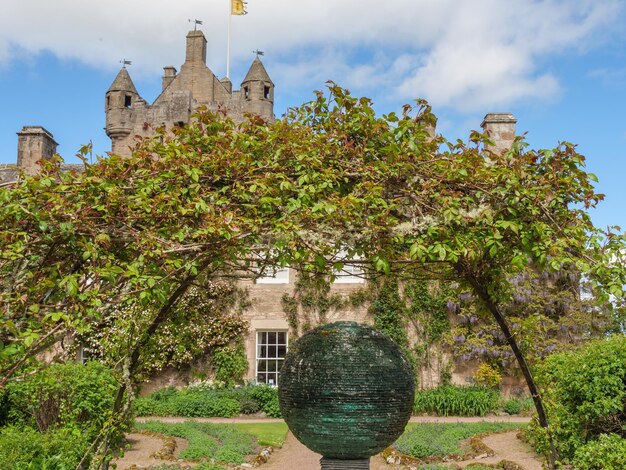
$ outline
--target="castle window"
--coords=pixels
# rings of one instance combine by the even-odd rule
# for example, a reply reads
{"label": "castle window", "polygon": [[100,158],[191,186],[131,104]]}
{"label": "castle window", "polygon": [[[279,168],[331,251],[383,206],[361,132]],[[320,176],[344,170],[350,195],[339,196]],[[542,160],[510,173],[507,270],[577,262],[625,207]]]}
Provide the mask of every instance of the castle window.
{"label": "castle window", "polygon": [[256,279],[257,284],[289,284],[289,268],[285,267],[286,268],[268,268],[268,272],[264,275]]}
{"label": "castle window", "polygon": [[[356,284],[365,282],[363,269],[359,265],[355,264],[345,263],[341,270],[332,270],[335,277],[334,283],[341,284]],[[337,259],[341,260],[341,259],[345,258],[347,253],[341,249],[337,255]],[[355,259],[357,260],[360,258],[356,255]]]}
{"label": "castle window", "polygon": [[84,364],[85,364],[91,359],[93,359],[89,356],[91,356],[84,346],[80,346],[79,349],[78,359],[79,363]]}
{"label": "castle window", "polygon": [[270,99],[270,87],[268,86],[264,86],[264,99]]}
{"label": "castle window", "polygon": [[178,127],[182,128],[185,125],[183,121],[179,121],[174,124]]}
{"label": "castle window", "polygon": [[257,383],[262,383],[274,386],[278,386],[279,376],[279,372],[283,364],[288,348],[288,335],[287,331],[257,331],[256,362],[256,377]]}
{"label": "castle window", "polygon": [[247,99],[249,98],[249,88],[246,86],[245,85],[243,89],[244,93],[244,98]]}
{"label": "castle window", "polygon": [[129,95],[125,95],[124,101],[124,105],[126,108],[130,108],[132,103],[132,97]]}
{"label": "castle window", "polygon": [[110,96],[107,96],[106,99],[106,108],[109,109],[110,107]]}

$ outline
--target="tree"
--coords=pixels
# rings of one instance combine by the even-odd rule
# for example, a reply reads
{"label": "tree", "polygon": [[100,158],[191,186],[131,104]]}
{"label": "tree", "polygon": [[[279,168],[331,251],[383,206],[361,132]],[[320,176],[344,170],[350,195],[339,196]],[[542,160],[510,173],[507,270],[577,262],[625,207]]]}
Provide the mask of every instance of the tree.
{"label": "tree", "polygon": [[[301,243],[321,255],[338,238],[355,253],[370,260],[377,271],[386,272],[421,269],[429,277],[458,280],[467,287],[494,319],[517,361],[533,398],[541,426],[548,429],[547,416],[533,375],[505,316],[503,307],[509,303],[515,291],[512,280],[516,274],[528,267],[541,271],[573,271],[589,277],[598,301],[607,301],[611,295],[620,300],[626,279],[624,269],[624,236],[594,228],[587,212],[604,197],[593,190],[595,176],[584,171],[584,158],[571,143],[563,143],[553,150],[531,151],[519,137],[509,152],[495,155],[484,147],[490,143],[487,136],[472,132],[468,144],[430,137],[427,126],[433,122],[429,106],[419,101],[416,115],[406,106],[401,117],[392,114],[376,117],[369,100],[352,98],[345,90],[331,84],[329,98],[319,94],[314,102],[292,111],[282,123],[282,131],[297,138],[296,155],[313,153],[324,168],[332,168],[334,193],[319,195],[306,220],[314,219],[317,231]],[[324,171],[313,168],[311,177],[314,182]],[[291,196],[286,193],[284,203],[289,205]],[[292,137],[282,137],[286,141],[296,142]],[[551,464],[557,458],[552,451]]]}
{"label": "tree", "polygon": [[[599,299],[621,296],[624,283],[624,237],[595,229],[586,211],[603,198],[592,189],[593,175],[584,172],[584,158],[567,142],[550,151],[528,151],[521,139],[503,156],[484,149],[488,137],[472,132],[469,143],[450,143],[428,132],[435,119],[426,103],[419,101],[415,110],[407,105],[400,116],[393,113],[377,117],[368,98],[352,98],[348,92],[331,83],[329,97],[322,94],[271,125],[253,117],[239,126],[202,110],[192,125],[140,142],[128,160],[113,156],[85,166],[85,173],[62,173],[57,161],[44,165],[42,175],[23,179],[11,189],[0,189],[0,300],[3,312],[0,357],[5,383],[43,349],[69,331],[81,331],[105,317],[111,309],[136,304],[150,308],[152,316],[127,344],[113,417],[119,420],[132,397],[132,380],[152,335],[171,318],[176,306],[191,287],[224,274],[235,275],[260,259],[274,266],[290,265],[310,274],[339,271],[345,262],[360,263],[375,276],[396,273],[431,279],[455,280],[471,291],[493,317],[516,357],[533,397],[542,427],[549,426],[534,378],[503,311],[513,292],[511,278],[526,267],[551,271],[573,269],[588,276]],[[107,450],[107,429],[100,437],[100,455]]]}
{"label": "tree", "polygon": [[[196,124],[169,136],[161,129],[155,138],[140,143],[129,159],[112,156],[93,165],[85,164],[85,172],[62,172],[59,159],[44,163],[40,175],[21,178],[13,187],[0,189],[0,303],[2,307],[0,348],[1,388],[17,373],[30,373],[40,365],[37,354],[50,349],[69,335],[84,333],[115,321],[123,329],[116,353],[122,381],[113,409],[112,420],[94,445],[99,457],[92,466],[104,460],[108,446],[108,435],[127,415],[143,354],[150,350],[152,340],[164,325],[176,318],[176,306],[192,288],[207,290],[207,284],[224,275],[250,270],[250,260],[258,260],[258,254],[276,234],[295,230],[287,218],[273,207],[266,186],[274,187],[277,176],[267,167],[271,156],[265,154],[260,135],[270,136],[264,123],[253,118],[240,128],[229,120],[222,120],[208,113],[201,113]],[[120,315],[127,309],[139,309],[143,314],[141,322],[129,315]]]}

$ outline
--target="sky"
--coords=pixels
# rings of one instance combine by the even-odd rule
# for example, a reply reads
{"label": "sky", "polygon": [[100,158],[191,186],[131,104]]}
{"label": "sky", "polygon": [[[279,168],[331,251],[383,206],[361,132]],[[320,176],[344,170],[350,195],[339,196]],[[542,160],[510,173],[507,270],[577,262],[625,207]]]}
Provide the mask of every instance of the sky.
{"label": "sky", "polygon": [[[248,15],[232,17],[231,79],[237,89],[258,49],[264,51],[263,61],[275,85],[275,113],[278,118],[289,108],[309,100],[329,79],[351,90],[353,95],[372,97],[378,114],[398,110],[418,97],[428,99],[439,119],[437,130],[449,139],[467,139],[470,130],[478,129],[486,112],[511,112],[517,117],[517,133],[525,133],[531,148],[552,148],[562,141],[573,142],[587,159],[587,169],[599,177],[597,188],[607,199],[591,213],[594,223],[601,227],[616,225],[626,228],[626,119],[622,110],[626,105],[626,0],[334,0],[247,0]],[[185,34],[194,27],[188,20],[198,19],[208,42],[207,64],[218,77],[225,76],[227,35],[230,0],[45,0],[1,0],[0,35],[0,163],[16,162],[17,132],[25,125],[41,125],[53,133],[65,161],[78,162],[74,155],[81,146],[92,141],[95,155],[104,155],[111,147],[105,132],[104,95],[119,70],[122,58],[133,61],[128,69],[141,96],[151,103],[161,91],[162,66],[173,65],[178,68],[184,60]]]}

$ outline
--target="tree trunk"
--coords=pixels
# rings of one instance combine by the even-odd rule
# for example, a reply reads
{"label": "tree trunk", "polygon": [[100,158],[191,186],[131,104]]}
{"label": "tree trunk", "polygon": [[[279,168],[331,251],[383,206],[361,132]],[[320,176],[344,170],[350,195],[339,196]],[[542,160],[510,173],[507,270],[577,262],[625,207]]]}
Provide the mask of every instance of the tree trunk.
{"label": "tree trunk", "polygon": [[549,422],[540,393],[529,366],[499,307],[489,294],[487,287],[487,282],[472,275],[463,270],[462,275],[472,287],[474,292],[494,318],[498,324],[517,361],[520,368],[523,374],[532,397],[537,413],[540,426],[545,429],[549,440],[550,450],[548,457],[549,468],[554,469],[558,458],[550,432],[549,427]]}
{"label": "tree trunk", "polygon": [[[123,380],[118,389],[112,410],[111,427],[112,428],[120,424],[123,420],[124,399],[128,387],[139,361],[142,350],[161,324],[167,319],[169,314],[176,303],[184,294],[201,273],[205,270],[209,263],[207,261],[202,263],[198,270],[198,274],[187,276],[180,284],[161,308],[151,323],[141,336],[130,353],[128,357],[127,365],[125,373],[129,375],[130,380]],[[99,435],[94,442],[79,464],[76,470],[80,470],[88,457],[88,453],[94,448],[97,448],[99,441],[105,440],[104,446],[98,450],[97,454],[101,454],[101,469],[106,470],[108,467],[108,462],[105,457],[108,451],[108,445],[107,441],[110,429]]]}

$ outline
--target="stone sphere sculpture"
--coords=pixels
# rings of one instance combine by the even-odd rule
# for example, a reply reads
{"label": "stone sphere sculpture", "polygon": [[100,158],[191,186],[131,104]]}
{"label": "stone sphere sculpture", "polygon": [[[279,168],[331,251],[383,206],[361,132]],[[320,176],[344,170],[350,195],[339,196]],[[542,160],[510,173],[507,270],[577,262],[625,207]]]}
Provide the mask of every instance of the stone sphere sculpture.
{"label": "stone sphere sculpture", "polygon": [[396,343],[373,328],[353,322],[335,322],[315,329],[305,334],[292,345],[280,373],[279,400],[283,416],[294,436],[312,450],[329,459],[346,460],[368,459],[390,445],[402,434],[411,414],[414,397],[414,380],[411,366]]}

